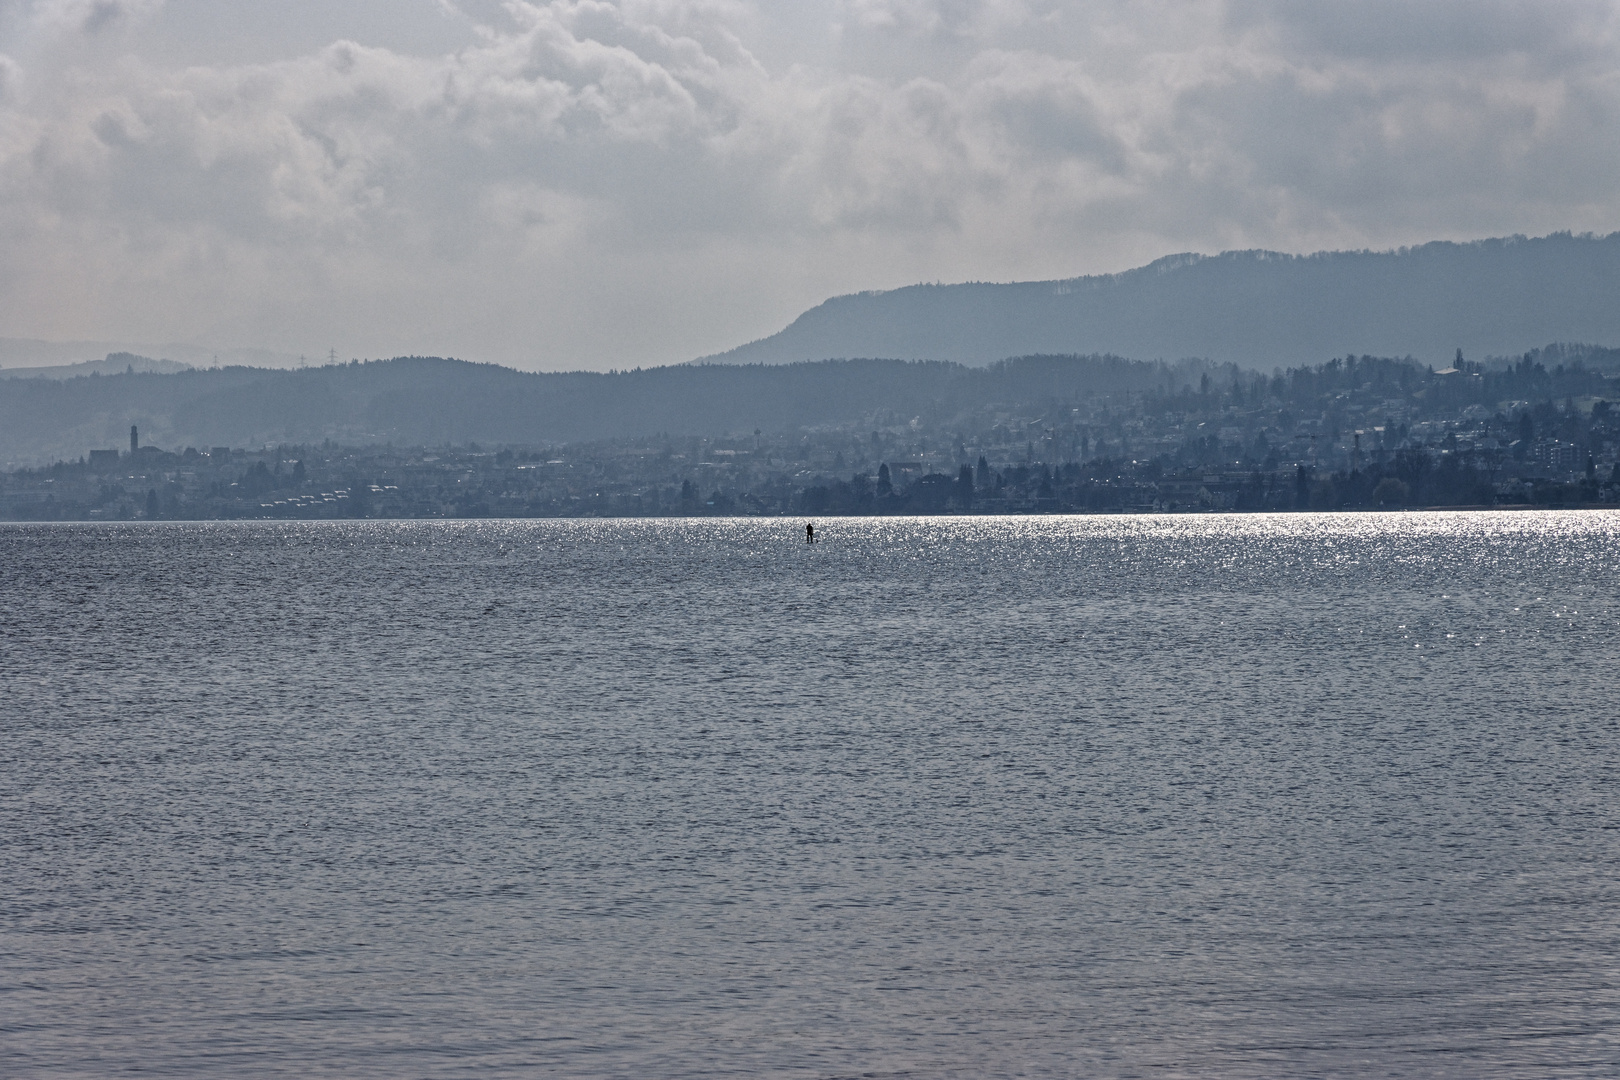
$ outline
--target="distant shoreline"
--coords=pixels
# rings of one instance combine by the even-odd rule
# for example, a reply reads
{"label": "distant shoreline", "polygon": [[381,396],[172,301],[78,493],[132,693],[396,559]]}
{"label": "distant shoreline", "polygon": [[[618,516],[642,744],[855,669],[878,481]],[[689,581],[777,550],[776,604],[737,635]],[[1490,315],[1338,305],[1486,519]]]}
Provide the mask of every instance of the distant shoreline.
{"label": "distant shoreline", "polygon": [[762,521],[781,522],[937,520],[947,521],[1138,517],[1147,518],[1194,518],[1207,517],[1405,515],[1449,513],[1492,514],[1595,512],[1620,512],[1620,503],[1591,503],[1567,505],[1441,506],[1376,509],[1287,510],[1074,511],[1015,513],[981,513],[967,512],[842,515],[812,515],[787,513],[770,515],[564,515],[465,517],[282,517],[119,519],[0,519],[0,526],[154,526],[200,524],[398,524],[435,522],[456,523],[489,522],[493,523],[623,521]]}

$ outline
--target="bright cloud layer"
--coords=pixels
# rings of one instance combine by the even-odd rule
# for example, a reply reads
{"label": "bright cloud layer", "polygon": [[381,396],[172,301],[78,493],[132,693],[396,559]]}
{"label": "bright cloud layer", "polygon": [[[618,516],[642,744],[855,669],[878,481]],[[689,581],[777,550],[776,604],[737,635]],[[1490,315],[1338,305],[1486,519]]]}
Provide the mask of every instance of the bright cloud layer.
{"label": "bright cloud layer", "polygon": [[194,341],[364,355],[433,351],[545,368],[679,362],[768,333],[828,294],[925,280],[1042,278],[1121,269],[1176,250],[1390,246],[1436,238],[1620,228],[1620,52],[1616,4],[1581,0],[1318,3],[1305,0],[799,0],[510,0],[502,4],[422,0],[421,34],[390,41],[386,13],[336,0],[319,16],[346,32],[309,41],[265,33],[262,56],[210,37],[179,0],[0,0],[0,336]]}

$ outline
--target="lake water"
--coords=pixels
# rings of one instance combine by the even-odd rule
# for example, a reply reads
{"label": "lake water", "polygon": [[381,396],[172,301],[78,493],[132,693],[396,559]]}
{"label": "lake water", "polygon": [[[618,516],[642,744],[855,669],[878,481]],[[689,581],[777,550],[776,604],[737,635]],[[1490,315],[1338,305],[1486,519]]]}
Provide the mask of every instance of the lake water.
{"label": "lake water", "polygon": [[813,548],[795,520],[182,524],[0,527],[0,1073],[7,1076],[700,1077],[1611,1077],[1620,1072],[1620,513],[1550,513],[825,520]]}

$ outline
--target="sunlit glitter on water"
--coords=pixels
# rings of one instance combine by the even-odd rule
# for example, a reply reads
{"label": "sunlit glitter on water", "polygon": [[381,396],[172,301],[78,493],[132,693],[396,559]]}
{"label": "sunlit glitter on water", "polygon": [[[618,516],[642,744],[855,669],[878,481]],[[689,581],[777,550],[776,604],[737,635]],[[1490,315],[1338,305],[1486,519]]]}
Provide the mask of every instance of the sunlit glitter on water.
{"label": "sunlit glitter on water", "polygon": [[6,1075],[683,1076],[1614,1076],[1620,1056],[1620,835],[1616,785],[1620,514],[1555,513],[1139,518],[825,520],[808,546],[799,520],[0,526],[0,1072]]}

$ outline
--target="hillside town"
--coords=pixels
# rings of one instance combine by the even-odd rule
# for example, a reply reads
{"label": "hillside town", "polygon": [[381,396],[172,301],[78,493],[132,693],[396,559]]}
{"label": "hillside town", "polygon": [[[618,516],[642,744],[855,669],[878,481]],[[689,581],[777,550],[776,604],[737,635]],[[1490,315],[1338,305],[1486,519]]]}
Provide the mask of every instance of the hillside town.
{"label": "hillside town", "polygon": [[1266,374],[1231,369],[1175,389],[1074,395],[1071,399],[997,403],[908,416],[878,407],[854,422],[788,431],[750,431],[719,436],[653,436],[550,445],[341,446],[336,444],[161,448],[142,444],[134,429],[127,448],[87,447],[83,458],[0,475],[0,515],[9,520],[161,520],[613,516],[1133,513],[1599,505],[1620,502],[1620,380],[1552,350],[1489,367],[1462,359],[1438,372],[1410,361],[1363,357]]}

